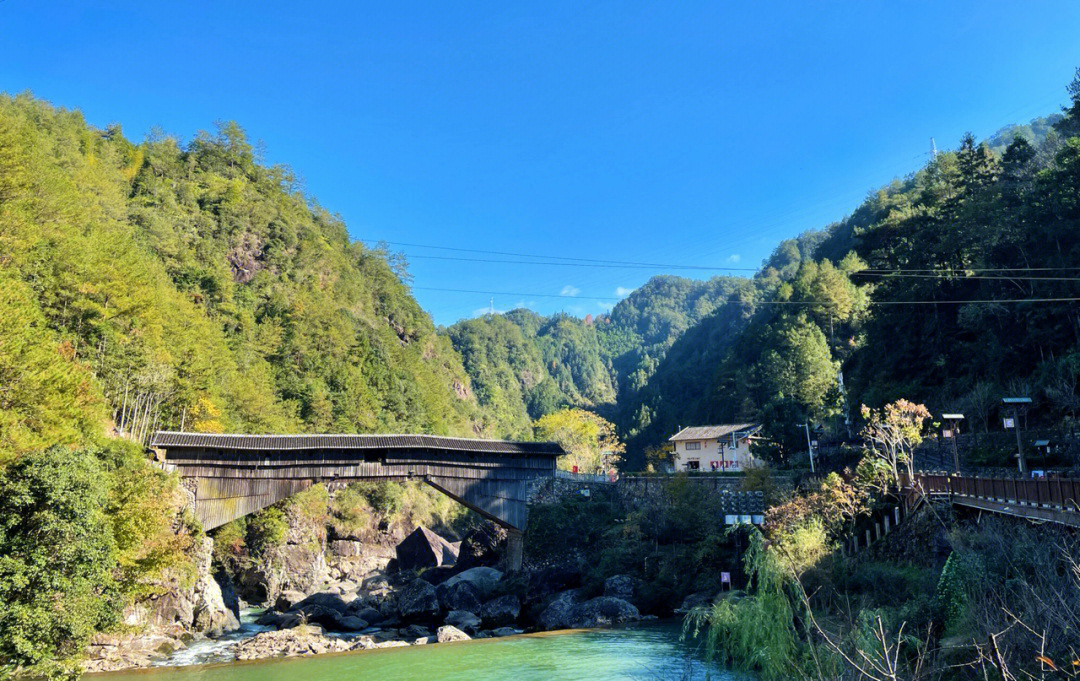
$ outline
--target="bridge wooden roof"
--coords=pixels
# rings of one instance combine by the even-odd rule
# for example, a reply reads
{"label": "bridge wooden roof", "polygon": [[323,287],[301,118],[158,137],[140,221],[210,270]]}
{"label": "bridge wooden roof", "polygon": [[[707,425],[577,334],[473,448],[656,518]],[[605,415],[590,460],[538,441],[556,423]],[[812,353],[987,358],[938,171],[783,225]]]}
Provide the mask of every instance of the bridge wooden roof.
{"label": "bridge wooden roof", "polygon": [[555,457],[566,453],[559,444],[551,442],[524,442],[447,437],[427,435],[316,434],[269,435],[233,434],[218,434],[166,431],[158,431],[153,434],[149,443],[151,447],[167,449],[192,448],[275,451],[319,449],[348,450],[434,450],[499,454],[518,454]]}

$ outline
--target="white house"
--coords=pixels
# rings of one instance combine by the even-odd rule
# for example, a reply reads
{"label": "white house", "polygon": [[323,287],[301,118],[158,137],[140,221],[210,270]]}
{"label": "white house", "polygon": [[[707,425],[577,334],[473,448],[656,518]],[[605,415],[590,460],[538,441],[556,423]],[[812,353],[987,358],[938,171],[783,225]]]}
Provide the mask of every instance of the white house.
{"label": "white house", "polygon": [[750,453],[750,440],[761,428],[760,424],[743,423],[685,428],[669,439],[674,445],[674,467],[676,471],[733,472],[741,472],[755,461]]}

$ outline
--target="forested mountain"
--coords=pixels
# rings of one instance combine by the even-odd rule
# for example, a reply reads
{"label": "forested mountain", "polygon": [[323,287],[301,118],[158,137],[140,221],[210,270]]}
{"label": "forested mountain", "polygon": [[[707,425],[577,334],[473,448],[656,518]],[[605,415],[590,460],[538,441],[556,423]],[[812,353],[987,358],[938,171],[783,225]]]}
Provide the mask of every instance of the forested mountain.
{"label": "forested mountain", "polygon": [[901,397],[925,402],[934,411],[963,410],[979,428],[985,428],[1003,394],[1030,395],[1036,402],[1032,418],[1049,424],[1076,418],[1080,403],[1080,169],[1080,77],[1069,88],[1072,104],[1065,114],[1006,129],[1014,134],[999,154],[1000,135],[980,145],[968,134],[956,151],[941,152],[922,169],[877,191],[841,222],[782,243],[754,279],[754,301],[737,314],[732,305],[724,306],[677,339],[636,400],[620,405],[620,431],[628,440],[627,463],[641,465],[643,448],[663,441],[678,425],[751,419],[766,421],[779,451],[801,447],[797,425],[809,420],[841,431],[863,402],[874,407]]}
{"label": "forested mountain", "polygon": [[750,289],[750,281],[739,277],[716,277],[702,282],[668,275],[654,277],[617,304],[609,314],[597,320],[604,357],[608,363],[618,389],[618,402],[626,402],[644,387],[669,349],[682,334],[706,317],[728,300],[736,299]]}
{"label": "forested mountain", "polygon": [[633,403],[672,345],[684,333],[727,301],[749,294],[754,288],[748,279],[733,277],[715,277],[705,282],[667,275],[654,277],[615,306],[610,314],[582,320],[560,313],[547,318],[525,309],[460,321],[445,331],[462,357],[481,406],[509,432],[528,432],[532,421],[563,407],[587,408],[618,420],[625,414],[624,405]]}
{"label": "forested mountain", "polygon": [[100,131],[87,125],[79,113],[61,110],[27,96],[0,97],[0,278],[4,312],[0,321],[0,421],[0,461],[43,446],[77,441],[113,429],[145,431],[152,427],[252,431],[399,431],[500,434],[499,420],[483,418],[458,355],[411,296],[385,254],[350,241],[343,223],[301,193],[287,168],[260,165],[239,127],[228,123],[215,134],[200,133],[189,145],[164,136],[134,145],[115,127]]}

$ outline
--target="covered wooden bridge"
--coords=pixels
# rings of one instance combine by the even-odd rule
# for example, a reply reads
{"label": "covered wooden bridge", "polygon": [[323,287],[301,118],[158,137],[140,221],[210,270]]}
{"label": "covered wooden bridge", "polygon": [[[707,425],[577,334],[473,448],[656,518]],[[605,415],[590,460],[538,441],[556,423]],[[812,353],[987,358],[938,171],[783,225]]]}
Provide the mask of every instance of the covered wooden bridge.
{"label": "covered wooden bridge", "polygon": [[206,529],[212,529],[277,502],[316,483],[364,480],[424,481],[475,512],[508,528],[511,538],[510,561],[520,563],[520,537],[527,524],[527,496],[530,482],[555,475],[556,458],[565,453],[556,443],[501,441],[419,435],[246,435],[156,431],[149,444],[163,454],[165,463],[193,483],[196,515]]}

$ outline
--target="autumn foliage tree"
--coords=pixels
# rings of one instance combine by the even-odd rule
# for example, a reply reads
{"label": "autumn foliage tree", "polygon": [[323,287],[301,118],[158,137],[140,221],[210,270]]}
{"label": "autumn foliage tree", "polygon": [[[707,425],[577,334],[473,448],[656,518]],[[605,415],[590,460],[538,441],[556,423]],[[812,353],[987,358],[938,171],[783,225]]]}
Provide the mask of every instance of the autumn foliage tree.
{"label": "autumn foliage tree", "polygon": [[559,458],[559,466],[565,470],[572,470],[575,466],[579,472],[591,473],[612,471],[622,457],[625,447],[618,438],[613,424],[599,416],[581,409],[565,409],[542,417],[534,423],[534,433],[537,440],[558,442],[568,454]]}
{"label": "autumn foliage tree", "polygon": [[930,411],[923,405],[900,399],[881,408],[873,410],[863,404],[861,412],[866,423],[861,433],[874,460],[881,466],[886,468],[894,484],[900,486],[900,470],[903,466],[910,477],[913,473],[913,451],[921,443],[924,424],[930,417]]}

